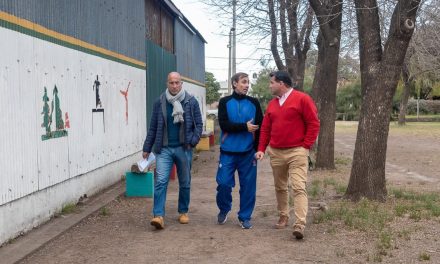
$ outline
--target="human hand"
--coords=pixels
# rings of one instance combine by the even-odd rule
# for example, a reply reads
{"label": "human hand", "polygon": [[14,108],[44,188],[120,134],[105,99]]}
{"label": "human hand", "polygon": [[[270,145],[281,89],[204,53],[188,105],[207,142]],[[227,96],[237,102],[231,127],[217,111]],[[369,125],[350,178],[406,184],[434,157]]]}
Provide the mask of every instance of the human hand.
{"label": "human hand", "polygon": [[255,154],[255,158],[258,160],[261,160],[264,156],[264,152],[260,151],[259,151]]}
{"label": "human hand", "polygon": [[150,153],[146,152],[144,152],[143,151],[142,156],[144,159],[148,159]]}
{"label": "human hand", "polygon": [[251,122],[253,122],[253,119],[250,120],[246,123],[247,125],[248,132],[256,132],[254,131],[258,130],[259,126],[257,125],[255,125]]}

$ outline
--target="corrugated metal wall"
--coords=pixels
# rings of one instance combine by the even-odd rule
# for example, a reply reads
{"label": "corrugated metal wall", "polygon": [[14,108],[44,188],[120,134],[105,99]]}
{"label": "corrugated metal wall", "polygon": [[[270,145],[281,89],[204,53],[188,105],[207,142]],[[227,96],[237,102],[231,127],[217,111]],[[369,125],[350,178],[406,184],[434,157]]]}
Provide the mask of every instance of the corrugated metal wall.
{"label": "corrugated metal wall", "polygon": [[[0,0],[0,89],[1,93],[0,100],[0,165],[2,177],[0,177],[0,205],[112,163],[139,151],[145,136],[146,94],[144,0],[120,1],[116,0],[94,1],[72,0],[49,0],[41,1],[27,0],[15,1]],[[44,122],[52,110],[52,123]],[[64,123],[61,128],[55,127],[60,118]],[[51,131],[47,132],[45,127],[49,127]]]}
{"label": "corrugated metal wall", "polygon": [[[158,98],[161,93],[165,91],[166,87],[166,82],[168,73],[172,71],[176,71],[176,59],[175,55],[166,51],[162,48],[151,41],[146,39],[147,61],[147,65],[154,65],[154,67],[148,67],[147,70],[147,117],[149,121],[152,112],[153,104],[156,98]],[[146,124],[149,126],[149,123]]]}
{"label": "corrugated metal wall", "polygon": [[144,40],[146,29],[145,25],[144,0],[33,0],[0,0],[0,11],[6,12],[13,15],[30,21],[55,31],[87,42],[141,61],[145,62],[145,44]]}
{"label": "corrugated metal wall", "polygon": [[199,82],[203,84],[205,83],[205,59],[204,42],[195,34],[189,30],[184,26],[180,20],[176,19],[175,22],[175,39],[176,45],[175,49],[177,70],[183,75],[194,80]]}

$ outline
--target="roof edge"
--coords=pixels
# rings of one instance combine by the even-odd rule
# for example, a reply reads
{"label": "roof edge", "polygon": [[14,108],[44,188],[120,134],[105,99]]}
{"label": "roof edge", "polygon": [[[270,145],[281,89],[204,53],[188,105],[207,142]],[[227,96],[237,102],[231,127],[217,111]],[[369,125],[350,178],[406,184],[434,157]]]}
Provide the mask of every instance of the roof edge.
{"label": "roof edge", "polygon": [[181,21],[184,26],[194,34],[195,34],[200,37],[203,42],[206,43],[208,43],[207,42],[201,34],[191,23],[183,14],[171,0],[164,0],[163,2],[174,15]]}

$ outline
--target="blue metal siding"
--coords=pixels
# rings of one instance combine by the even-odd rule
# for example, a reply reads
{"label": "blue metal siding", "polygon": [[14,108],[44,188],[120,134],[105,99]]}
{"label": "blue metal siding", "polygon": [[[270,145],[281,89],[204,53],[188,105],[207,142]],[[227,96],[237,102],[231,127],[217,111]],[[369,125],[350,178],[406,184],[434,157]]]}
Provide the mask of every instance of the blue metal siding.
{"label": "blue metal siding", "polygon": [[38,0],[0,0],[0,11],[2,11],[27,20],[55,31],[81,40],[144,62],[146,61],[145,50],[145,8],[144,0]]}
{"label": "blue metal siding", "polygon": [[183,25],[181,21],[176,19],[175,26],[175,47],[176,61],[177,71],[181,73],[184,76],[192,79],[199,82],[204,83],[205,81],[205,57],[204,44],[203,40],[196,35],[191,32]]}

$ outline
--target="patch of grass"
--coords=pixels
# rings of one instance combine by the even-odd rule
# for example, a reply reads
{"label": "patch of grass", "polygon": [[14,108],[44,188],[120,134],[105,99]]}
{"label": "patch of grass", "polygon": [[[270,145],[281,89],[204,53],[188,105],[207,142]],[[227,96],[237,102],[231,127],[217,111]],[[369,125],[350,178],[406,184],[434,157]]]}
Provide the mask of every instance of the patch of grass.
{"label": "patch of grass", "polygon": [[340,194],[345,194],[346,190],[347,190],[347,186],[343,185],[337,185],[335,188],[336,193],[342,195]]}
{"label": "patch of grass", "polygon": [[359,255],[364,253],[365,251],[365,250],[360,248],[356,248],[354,252],[355,254],[359,254]]}
{"label": "patch of grass", "polygon": [[377,202],[370,201],[366,199],[363,199],[357,203],[352,203],[348,201],[342,201],[335,207],[330,208],[328,211],[321,213],[314,218],[314,223],[321,223],[329,221],[340,220],[347,226],[363,231],[375,231],[379,232],[382,231],[386,224],[393,219],[393,215],[386,209],[384,205]]}
{"label": "patch of grass", "polygon": [[419,260],[422,261],[428,261],[430,260],[430,256],[429,254],[425,252],[421,252],[419,255]]}
{"label": "patch of grass", "polygon": [[348,165],[353,161],[349,158],[345,157],[336,157],[335,160],[335,164],[338,165]]}
{"label": "patch of grass", "polygon": [[312,199],[316,199],[322,192],[321,185],[321,181],[319,180],[313,180],[310,187],[309,194]]}
{"label": "patch of grass", "polygon": [[345,257],[345,253],[344,252],[340,250],[336,250],[336,256],[339,257]]}
{"label": "patch of grass", "polygon": [[391,232],[387,231],[384,231],[379,234],[379,239],[376,245],[377,249],[377,253],[384,256],[388,255],[388,251],[392,248],[392,237]]}
{"label": "patch of grass", "polygon": [[336,228],[333,226],[332,226],[328,228],[326,232],[329,234],[336,234]]}
{"label": "patch of grass", "polygon": [[108,216],[110,213],[108,208],[104,207],[102,207],[99,214],[102,216]]}
{"label": "patch of grass", "polygon": [[407,241],[409,241],[411,239],[410,235],[410,231],[408,230],[402,230],[397,233],[397,237],[402,238]]}
{"label": "patch of grass", "polygon": [[397,199],[401,200],[394,208],[396,215],[400,217],[406,214],[409,214],[409,217],[414,220],[419,221],[422,219],[428,219],[432,217],[436,217],[440,216],[440,195],[437,193],[421,193],[421,194],[400,189],[392,189],[390,193]]}
{"label": "patch of grass", "polygon": [[325,178],[323,182],[324,188],[327,188],[327,186],[336,186],[338,185],[337,181],[333,178]]}
{"label": "patch of grass", "polygon": [[69,214],[75,212],[77,208],[76,204],[71,203],[67,203],[69,204],[64,205],[61,210],[61,214],[64,215]]}
{"label": "patch of grass", "polygon": [[382,256],[379,254],[375,254],[373,257],[373,261],[376,262],[382,262]]}
{"label": "patch of grass", "polygon": [[347,186],[342,184],[333,178],[325,178],[323,182],[323,187],[326,188],[329,186],[333,186],[337,194],[344,194],[347,188]]}

